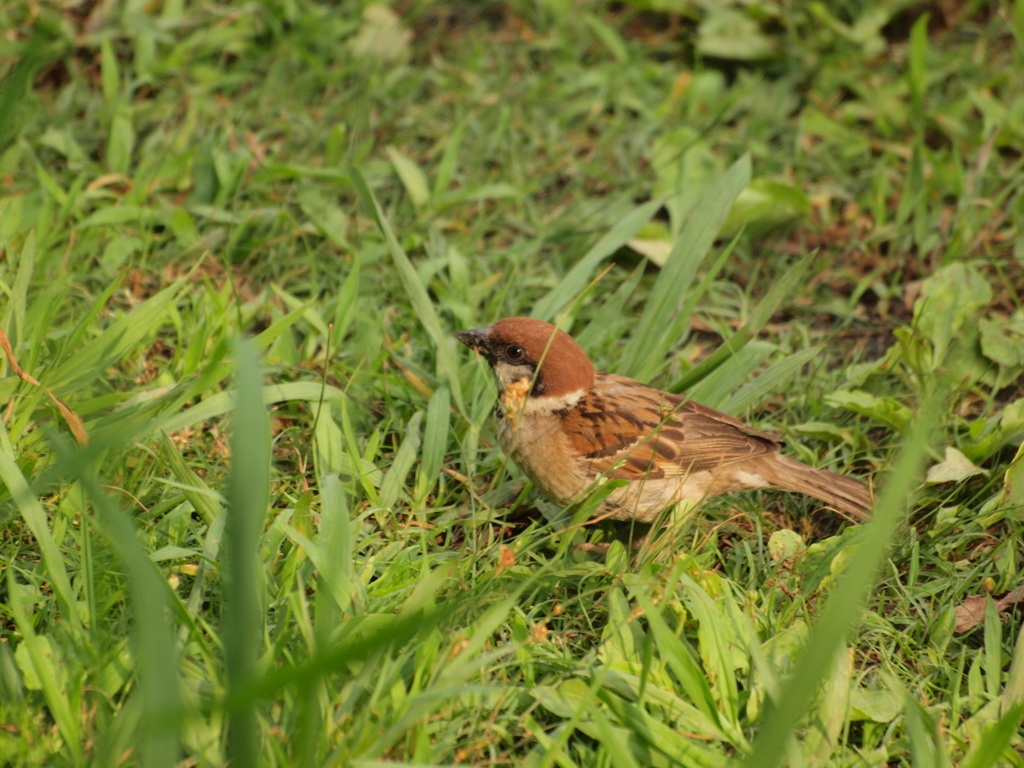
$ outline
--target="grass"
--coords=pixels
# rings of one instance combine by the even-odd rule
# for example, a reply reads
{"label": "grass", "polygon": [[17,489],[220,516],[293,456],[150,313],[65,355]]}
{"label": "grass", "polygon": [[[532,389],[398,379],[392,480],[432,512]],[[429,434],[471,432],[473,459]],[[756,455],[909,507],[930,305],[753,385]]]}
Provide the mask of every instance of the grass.
{"label": "grass", "polygon": [[[255,3],[13,3],[0,4],[0,322],[16,362],[4,361],[1,397],[0,763],[12,766],[498,765],[535,766],[1024,766],[1024,644],[1020,606],[994,600],[1022,584],[1024,400],[1024,3],[852,0],[836,3],[401,3],[398,16],[379,6],[271,0]],[[600,369],[624,371],[783,433],[791,456],[873,479],[880,490],[877,521],[851,528],[807,499],[765,493],[715,499],[669,523],[634,555],[611,526],[581,526],[589,509],[561,510],[540,498],[496,446],[489,418],[495,390],[483,365],[457,348],[449,333],[518,313],[550,318],[576,334]],[[580,542],[614,541],[605,559],[574,548]]]}

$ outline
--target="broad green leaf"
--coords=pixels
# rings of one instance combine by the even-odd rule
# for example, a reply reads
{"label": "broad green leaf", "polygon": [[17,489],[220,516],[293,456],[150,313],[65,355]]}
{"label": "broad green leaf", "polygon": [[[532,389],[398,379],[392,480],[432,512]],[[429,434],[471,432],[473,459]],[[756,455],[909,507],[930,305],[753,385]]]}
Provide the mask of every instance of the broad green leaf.
{"label": "broad green leaf", "polygon": [[961,482],[970,477],[981,474],[988,474],[986,470],[976,466],[962,453],[953,447],[946,446],[944,461],[933,466],[928,470],[925,481],[927,483]]}
{"label": "broad green leaf", "polygon": [[797,185],[775,179],[759,178],[752,180],[738,195],[721,230],[721,237],[730,237],[743,230],[755,236],[762,236],[776,229],[792,225],[804,218],[810,213],[810,203],[804,191]]}
{"label": "broad green leaf", "polygon": [[978,324],[982,353],[991,360],[1006,367],[1021,365],[1024,360],[1024,314],[1018,310],[1010,320],[1006,321],[984,318],[980,320]]}
{"label": "broad green leaf", "polygon": [[58,686],[58,674],[53,665],[52,652],[48,638],[36,634],[25,610],[24,588],[16,582],[14,568],[7,568],[7,604],[25,646],[39,685],[43,691],[47,707],[60,732],[71,755],[73,766],[83,766],[85,762],[81,748],[78,719],[73,715],[66,692]]}
{"label": "broad green leaf", "polygon": [[356,37],[349,42],[349,46],[354,54],[361,58],[386,62],[394,62],[406,58],[413,33],[402,25],[399,16],[384,3],[371,3],[363,9],[363,23]]}
{"label": "broad green leaf", "polygon": [[756,21],[742,11],[721,5],[708,5],[709,12],[698,28],[697,51],[704,56],[744,61],[754,61],[769,58],[776,54],[776,48],[772,39],[762,33]]}
{"label": "broad green leaf", "polygon": [[952,341],[961,329],[978,311],[992,301],[992,291],[985,277],[976,268],[961,262],[955,262],[940,269],[925,280],[922,286],[921,294],[914,306],[914,321],[919,331],[931,340],[933,348],[933,368],[941,365]]}
{"label": "broad green leaf", "polygon": [[889,397],[878,397],[862,390],[840,390],[827,395],[823,399],[824,403],[835,408],[844,408],[876,420],[898,431],[902,431],[907,426],[913,414],[908,407]]}
{"label": "broad green leaf", "polygon": [[889,723],[897,717],[901,709],[900,698],[894,693],[885,689],[870,690],[855,688],[851,694],[850,702],[851,710],[850,716],[852,720],[872,721],[882,723]]}

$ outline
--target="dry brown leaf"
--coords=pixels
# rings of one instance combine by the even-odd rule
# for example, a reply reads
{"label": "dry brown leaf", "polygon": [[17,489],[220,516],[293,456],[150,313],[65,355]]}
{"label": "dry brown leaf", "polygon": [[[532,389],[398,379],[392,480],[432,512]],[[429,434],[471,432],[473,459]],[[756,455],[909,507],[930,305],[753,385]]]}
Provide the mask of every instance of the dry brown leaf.
{"label": "dry brown leaf", "polygon": [[[67,423],[72,433],[80,445],[86,445],[89,439],[82,420],[74,411],[58,398],[47,388],[42,388],[55,404]],[[9,339],[4,330],[0,327],[0,345],[5,353],[12,369],[22,380],[37,387],[42,387],[41,383],[22,368],[17,361],[10,343]]]}
{"label": "dry brown leaf", "polygon": [[12,349],[9,339],[4,330],[0,327],[0,345],[6,354],[10,364],[15,373],[23,380],[38,387],[42,386],[41,383],[21,368],[17,361]]}
{"label": "dry brown leaf", "polygon": [[70,429],[79,444],[83,446],[88,443],[88,437],[82,420],[74,411],[58,398],[46,387],[46,392],[62,414]]}
{"label": "dry brown leaf", "polygon": [[[956,622],[954,631],[961,633],[968,631],[978,625],[984,618],[986,601],[988,596],[982,596],[968,597],[955,611]],[[997,611],[1002,612],[1019,603],[1024,602],[1024,587],[1013,590],[1000,598],[994,600]]]}

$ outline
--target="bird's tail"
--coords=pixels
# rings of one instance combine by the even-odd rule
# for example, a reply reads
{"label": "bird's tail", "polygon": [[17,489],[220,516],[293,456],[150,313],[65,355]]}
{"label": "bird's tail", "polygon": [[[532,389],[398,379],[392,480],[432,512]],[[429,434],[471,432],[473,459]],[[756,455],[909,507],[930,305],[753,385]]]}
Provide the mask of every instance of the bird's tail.
{"label": "bird's tail", "polygon": [[759,474],[775,489],[809,495],[862,521],[869,519],[873,500],[870,487],[861,481],[823,469],[812,467],[778,454],[763,457],[759,467]]}

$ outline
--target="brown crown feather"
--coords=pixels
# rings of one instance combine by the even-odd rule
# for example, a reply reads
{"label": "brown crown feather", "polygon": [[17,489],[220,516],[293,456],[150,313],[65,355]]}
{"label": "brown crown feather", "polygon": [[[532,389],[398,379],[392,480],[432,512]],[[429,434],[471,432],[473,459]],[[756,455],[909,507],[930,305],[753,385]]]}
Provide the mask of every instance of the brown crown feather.
{"label": "brown crown feather", "polygon": [[497,321],[490,329],[492,343],[501,344],[513,343],[523,347],[530,362],[538,366],[538,379],[543,383],[545,396],[560,397],[576,392],[590,390],[595,381],[595,370],[587,355],[575,340],[568,334],[549,323],[537,319],[524,317],[512,317]]}

